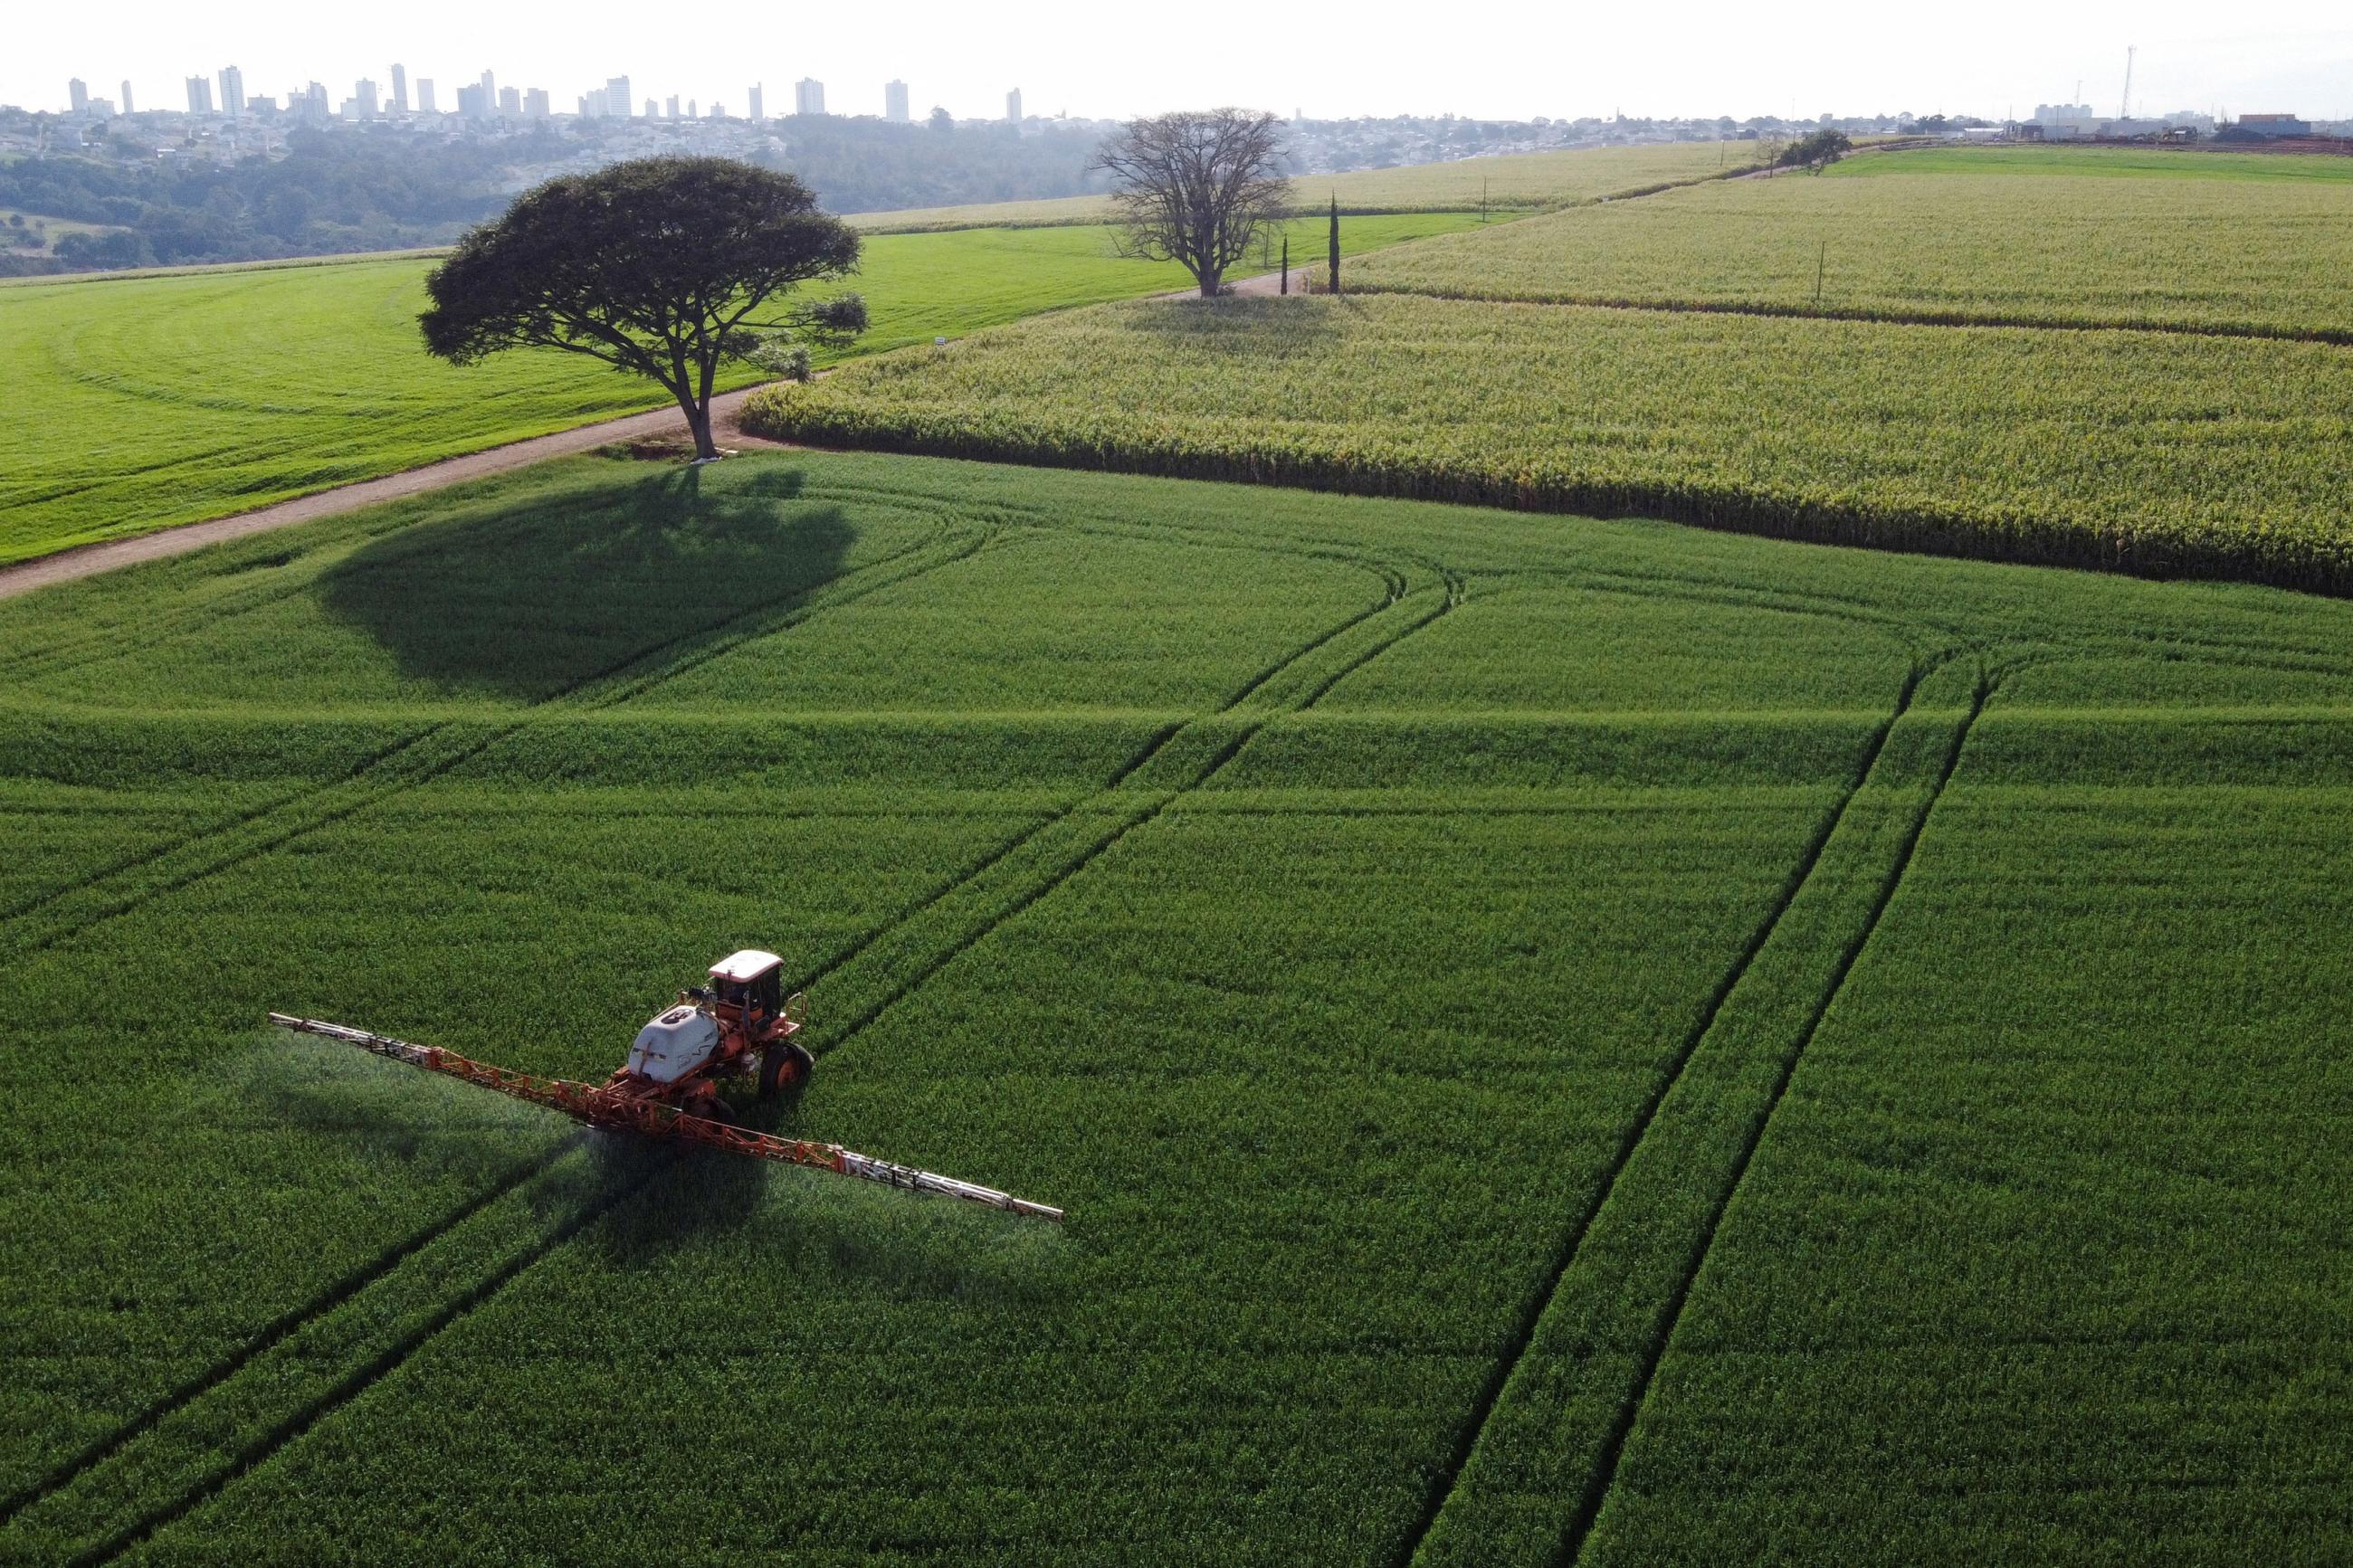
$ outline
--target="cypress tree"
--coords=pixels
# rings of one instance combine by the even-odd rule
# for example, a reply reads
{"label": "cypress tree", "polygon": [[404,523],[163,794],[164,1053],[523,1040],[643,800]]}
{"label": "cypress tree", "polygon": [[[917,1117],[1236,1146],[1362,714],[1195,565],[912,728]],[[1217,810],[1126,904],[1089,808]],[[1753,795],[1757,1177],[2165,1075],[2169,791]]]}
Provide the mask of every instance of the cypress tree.
{"label": "cypress tree", "polygon": [[1331,201],[1329,226],[1328,269],[1329,273],[1329,291],[1336,296],[1340,292],[1340,251],[1339,217],[1336,203],[1336,193],[1333,194]]}

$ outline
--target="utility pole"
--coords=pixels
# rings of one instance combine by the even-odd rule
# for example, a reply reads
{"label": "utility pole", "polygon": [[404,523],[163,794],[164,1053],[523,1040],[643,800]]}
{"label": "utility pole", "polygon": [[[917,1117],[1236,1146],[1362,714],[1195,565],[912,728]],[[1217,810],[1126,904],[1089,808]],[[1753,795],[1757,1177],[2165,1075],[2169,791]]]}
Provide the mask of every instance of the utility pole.
{"label": "utility pole", "polygon": [[2128,46],[2126,69],[2125,76],[2123,97],[2120,108],[2119,119],[2128,119],[2131,84],[2137,46]]}
{"label": "utility pole", "polygon": [[1289,291],[1288,234],[1282,237],[1280,289],[1281,295],[1287,297]]}

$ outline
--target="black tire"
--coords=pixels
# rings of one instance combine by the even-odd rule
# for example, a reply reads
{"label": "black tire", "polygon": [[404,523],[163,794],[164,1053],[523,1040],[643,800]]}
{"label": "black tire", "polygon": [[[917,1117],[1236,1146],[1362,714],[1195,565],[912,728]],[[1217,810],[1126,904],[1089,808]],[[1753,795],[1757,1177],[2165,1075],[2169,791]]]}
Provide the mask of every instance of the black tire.
{"label": "black tire", "polygon": [[723,1096],[714,1091],[704,1103],[704,1109],[699,1113],[706,1120],[723,1125],[732,1126],[737,1123],[738,1118],[733,1105]]}
{"label": "black tire", "polygon": [[786,1041],[765,1049],[759,1082],[759,1096],[762,1100],[772,1100],[783,1093],[797,1090],[808,1082],[815,1066],[812,1055],[796,1041]]}

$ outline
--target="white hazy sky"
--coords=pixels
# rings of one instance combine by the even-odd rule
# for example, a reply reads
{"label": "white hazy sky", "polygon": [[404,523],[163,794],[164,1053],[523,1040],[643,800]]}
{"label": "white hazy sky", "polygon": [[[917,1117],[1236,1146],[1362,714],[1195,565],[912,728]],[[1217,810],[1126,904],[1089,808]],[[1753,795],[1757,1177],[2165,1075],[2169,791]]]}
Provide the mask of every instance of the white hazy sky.
{"label": "white hazy sky", "polygon": [[2132,98],[2136,112],[2193,109],[2353,117],[2353,5],[2292,0],[2241,6],[2166,0],[1982,0],[1968,5],[1824,0],[1820,5],[1494,3],[1398,5],[1364,0],[1184,6],[997,0],[814,5],[411,0],[393,5],[109,0],[100,5],[24,4],[0,27],[0,103],[62,109],[72,75],[110,98],[127,77],[142,108],[183,107],[183,78],[237,63],[251,93],[278,96],[315,78],[339,100],[361,75],[387,85],[391,62],[438,82],[446,109],[458,83],[491,68],[502,85],[547,87],[560,110],[610,74],[628,74],[638,100],[676,93],[744,112],[746,85],[764,81],[769,112],[789,108],[791,83],[807,74],[824,81],[833,112],[880,112],[884,80],[907,79],[918,116],[937,103],[964,117],[998,114],[1007,88],[1021,87],[1030,113],[1114,116],[1229,102],[1319,117],[1451,111],[1483,117],[1966,111],[1997,117],[2075,94],[2105,114],[2116,110],[2127,44],[2139,46]]}

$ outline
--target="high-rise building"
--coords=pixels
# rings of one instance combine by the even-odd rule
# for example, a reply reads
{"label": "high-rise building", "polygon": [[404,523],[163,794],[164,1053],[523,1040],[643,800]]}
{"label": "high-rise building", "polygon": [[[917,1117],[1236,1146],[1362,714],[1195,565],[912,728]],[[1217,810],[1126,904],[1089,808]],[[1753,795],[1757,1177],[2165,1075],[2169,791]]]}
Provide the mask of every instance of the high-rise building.
{"label": "high-rise building", "polygon": [[480,76],[479,83],[481,94],[482,111],[479,118],[489,118],[495,109],[497,101],[497,91],[493,73],[486,68]]}
{"label": "high-rise building", "polygon": [[511,85],[500,89],[498,105],[501,115],[510,120],[520,119],[522,114],[522,95],[520,89]]}
{"label": "high-rise building", "polygon": [[678,95],[670,95],[666,101],[667,118],[674,121],[680,118],[680,100]]}
{"label": "high-rise building", "polygon": [[485,121],[494,117],[496,110],[494,89],[479,81],[460,86],[457,95],[457,112],[468,121]]}
{"label": "high-rise building", "polygon": [[1021,91],[1018,88],[1008,92],[1006,99],[1006,120],[1017,125],[1024,120]]}
{"label": "high-rise building", "polygon": [[438,112],[436,100],[435,85],[432,79],[419,78],[417,83],[417,111],[423,114],[433,114]]}
{"label": "high-rise building", "polygon": [[633,100],[630,79],[625,75],[609,78],[605,89],[607,112],[616,118],[631,118]]}
{"label": "high-rise building", "polygon": [[240,68],[233,65],[222,68],[218,74],[220,95],[219,110],[222,113],[233,117],[241,116],[245,111],[246,99]]}
{"label": "high-rise building", "polygon": [[129,79],[125,78],[121,84],[121,112],[126,115],[135,113],[132,85]]}
{"label": "high-rise building", "polygon": [[522,101],[522,112],[526,119],[543,120],[549,118],[551,111],[550,97],[544,89],[534,88],[523,91]]}
{"label": "high-rise building", "polygon": [[354,99],[359,110],[359,118],[372,120],[379,117],[378,86],[372,79],[362,79],[355,83]]}
{"label": "high-rise building", "polygon": [[894,79],[885,85],[885,120],[896,122],[907,122],[910,118],[910,95],[907,84],[901,80]]}
{"label": "high-rise building", "polygon": [[755,123],[765,121],[763,86],[754,83],[747,91],[748,118]]}
{"label": "high-rise building", "polygon": [[70,113],[78,117],[87,114],[90,100],[87,85],[80,78],[69,79],[69,89]]}
{"label": "high-rise building", "polygon": [[190,114],[210,114],[213,110],[211,80],[202,76],[193,76],[185,79],[188,110]]}
{"label": "high-rise building", "polygon": [[803,115],[821,115],[825,113],[823,83],[814,79],[803,79],[796,86],[796,113]]}
{"label": "high-rise building", "polygon": [[686,118],[690,120],[700,118],[698,100],[689,98],[687,104]]}
{"label": "high-rise building", "polygon": [[656,100],[649,97],[644,100],[644,117],[650,121],[660,118],[660,110]]}
{"label": "high-rise building", "polygon": [[410,109],[406,74],[404,65],[396,62],[390,68],[391,91],[391,111],[396,114],[406,115]]}

